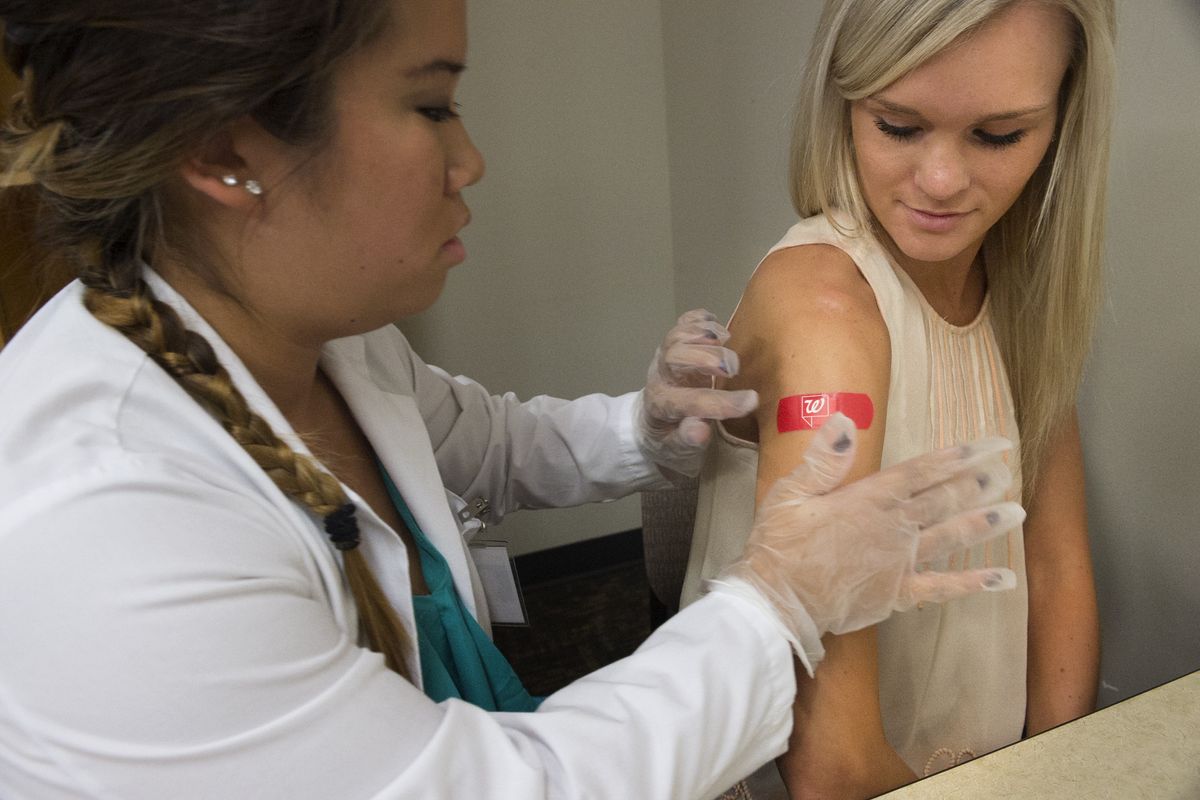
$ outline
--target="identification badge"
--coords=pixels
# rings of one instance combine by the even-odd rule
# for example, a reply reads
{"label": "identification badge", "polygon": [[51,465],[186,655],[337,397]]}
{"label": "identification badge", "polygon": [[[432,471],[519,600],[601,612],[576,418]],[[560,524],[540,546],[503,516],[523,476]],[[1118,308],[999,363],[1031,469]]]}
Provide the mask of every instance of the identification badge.
{"label": "identification badge", "polygon": [[509,555],[507,543],[502,541],[477,539],[470,543],[469,549],[482,585],[492,624],[507,626],[527,626],[528,622],[525,605],[514,561]]}

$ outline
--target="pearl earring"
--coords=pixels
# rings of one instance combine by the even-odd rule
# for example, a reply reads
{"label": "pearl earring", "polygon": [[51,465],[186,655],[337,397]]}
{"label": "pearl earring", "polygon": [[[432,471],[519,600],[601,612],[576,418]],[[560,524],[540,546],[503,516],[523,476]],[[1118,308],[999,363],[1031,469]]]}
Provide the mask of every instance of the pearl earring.
{"label": "pearl earring", "polygon": [[[258,196],[263,194],[263,189],[261,185],[257,180],[249,179],[244,182],[244,190],[253,195]],[[221,182],[227,186],[234,187],[240,183],[239,179],[233,174],[226,174],[221,177]]]}

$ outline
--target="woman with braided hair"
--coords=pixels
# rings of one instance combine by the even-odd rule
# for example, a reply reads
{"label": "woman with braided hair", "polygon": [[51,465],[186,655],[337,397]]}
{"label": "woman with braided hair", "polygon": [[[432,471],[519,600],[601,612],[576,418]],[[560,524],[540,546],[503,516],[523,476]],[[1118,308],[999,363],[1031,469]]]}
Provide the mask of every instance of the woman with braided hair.
{"label": "woman with braided hair", "polygon": [[[101,13],[88,1],[0,0],[5,58],[24,83],[0,137],[3,184],[36,194],[43,238],[78,274],[0,352],[0,797],[22,798],[707,797],[783,750],[790,729],[794,654],[810,671],[821,657],[821,634],[859,629],[916,603],[1012,586],[1008,570],[916,574],[917,560],[1004,532],[1023,517],[1019,505],[998,502],[1011,480],[997,439],[933,453],[837,491],[856,450],[853,427],[837,416],[822,430],[804,467],[779,484],[741,558],[711,584],[710,594],[664,626],[636,654],[537,703],[487,639],[488,613],[447,493],[490,500],[490,522],[515,509],[569,505],[621,496],[697,470],[713,420],[748,413],[756,397],[704,388],[713,375],[737,372],[722,329],[705,313],[684,314],[655,356],[645,390],[625,396],[520,402],[424,364],[390,322],[434,303],[448,270],[466,257],[457,233],[469,220],[462,194],[484,168],[455,111],[454,93],[466,54],[463,0],[110,0]],[[729,664],[726,652],[758,654]]]}

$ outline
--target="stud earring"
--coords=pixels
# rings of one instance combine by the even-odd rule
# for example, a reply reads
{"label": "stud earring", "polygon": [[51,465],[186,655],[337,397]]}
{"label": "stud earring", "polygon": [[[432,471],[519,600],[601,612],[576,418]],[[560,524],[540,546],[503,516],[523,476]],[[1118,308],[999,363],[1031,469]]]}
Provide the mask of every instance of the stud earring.
{"label": "stud earring", "polygon": [[[244,189],[251,195],[259,196],[263,194],[263,189],[261,185],[257,180],[249,179],[244,182]],[[221,177],[221,182],[227,186],[234,187],[240,183],[239,179],[233,174],[226,174]]]}

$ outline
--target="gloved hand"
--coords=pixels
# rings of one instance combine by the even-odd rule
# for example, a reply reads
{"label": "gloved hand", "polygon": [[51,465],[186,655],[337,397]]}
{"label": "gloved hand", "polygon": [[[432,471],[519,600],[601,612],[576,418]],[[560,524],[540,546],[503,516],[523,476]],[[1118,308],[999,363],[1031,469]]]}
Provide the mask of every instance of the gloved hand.
{"label": "gloved hand", "polygon": [[736,353],[723,346],[730,334],[708,310],[691,310],[681,316],[657,350],[635,412],[639,448],[665,472],[695,477],[701,467],[704,453],[712,434],[710,421],[745,416],[757,407],[757,393],[749,390],[729,391],[711,388],[713,377],[731,377],[737,373],[739,363]]}
{"label": "gloved hand", "polygon": [[906,610],[921,602],[941,602],[979,590],[996,591],[1014,588],[1017,576],[1009,569],[992,568],[947,572],[921,571],[919,565],[1011,530],[1022,522],[1026,514],[1018,503],[1000,502],[1013,480],[1001,457],[1012,445],[1005,439],[989,439],[920,456],[838,489],[854,461],[855,431],[853,421],[837,413],[820,429],[799,468],[776,484],[760,506],[741,559],[710,581],[709,588],[734,592],[761,605],[762,599],[776,613],[809,671],[824,654],[820,635],[847,633],[882,621],[895,611]]}

